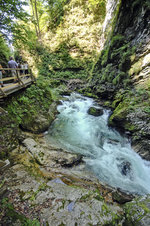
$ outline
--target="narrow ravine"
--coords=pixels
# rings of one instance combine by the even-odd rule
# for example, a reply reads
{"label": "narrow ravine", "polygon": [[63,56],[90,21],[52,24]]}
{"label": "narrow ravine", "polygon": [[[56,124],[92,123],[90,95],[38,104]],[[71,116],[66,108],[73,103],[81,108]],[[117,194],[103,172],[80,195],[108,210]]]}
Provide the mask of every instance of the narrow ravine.
{"label": "narrow ravine", "polygon": [[110,185],[114,187],[118,187],[127,192],[139,194],[146,194],[150,193],[150,162],[143,160],[137,153],[132,150],[129,140],[125,137],[122,136],[115,130],[110,129],[107,124],[110,111],[103,109],[103,115],[97,117],[88,114],[89,107],[102,108],[95,103],[93,99],[85,97],[73,92],[71,96],[67,97],[62,101],[62,105],[59,105],[58,108],[59,113],[57,118],[52,125],[49,130],[47,137],[47,139],[56,144],[68,150],[73,152],[82,154],[86,163],[88,168],[99,178],[99,180]]}

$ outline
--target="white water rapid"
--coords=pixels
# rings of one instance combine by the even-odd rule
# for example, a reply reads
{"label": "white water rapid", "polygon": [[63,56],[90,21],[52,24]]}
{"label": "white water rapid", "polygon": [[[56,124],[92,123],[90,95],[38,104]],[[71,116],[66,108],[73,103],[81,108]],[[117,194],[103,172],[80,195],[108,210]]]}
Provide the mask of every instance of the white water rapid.
{"label": "white water rapid", "polygon": [[74,92],[71,96],[67,97],[65,101],[62,101],[62,105],[58,106],[59,115],[50,128],[49,132],[48,137],[63,147],[70,151],[84,155],[84,160],[86,163],[88,168],[90,168],[100,180],[114,187],[118,187],[125,191],[132,193],[141,194],[145,194],[150,193],[150,162],[142,160],[140,156],[131,149],[130,143],[127,138],[123,137],[115,130],[110,129],[107,124],[108,119],[110,111],[103,109],[103,115],[96,117],[87,113],[90,107],[102,108],[96,104],[93,99],[85,97],[75,93]]}

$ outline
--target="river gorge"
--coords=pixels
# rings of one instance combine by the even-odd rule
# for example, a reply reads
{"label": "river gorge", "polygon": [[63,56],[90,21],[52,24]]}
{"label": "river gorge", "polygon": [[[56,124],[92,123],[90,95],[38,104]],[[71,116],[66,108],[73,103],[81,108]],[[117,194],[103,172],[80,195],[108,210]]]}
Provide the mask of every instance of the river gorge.
{"label": "river gorge", "polygon": [[[116,130],[108,127],[108,118],[112,111],[104,109],[95,102],[92,98],[88,98],[83,96],[76,93],[72,93],[72,94],[64,99],[58,107],[58,111],[59,113],[57,117],[50,127],[47,139],[70,151],[83,155],[83,158],[86,163],[87,167],[91,169],[99,179],[99,180],[108,184],[114,187],[118,187],[127,192],[139,194],[146,194],[150,193],[150,162],[142,159],[131,147],[130,142],[125,136],[121,136]],[[100,116],[95,116],[88,114],[88,110],[92,107],[97,109],[101,109]]]}

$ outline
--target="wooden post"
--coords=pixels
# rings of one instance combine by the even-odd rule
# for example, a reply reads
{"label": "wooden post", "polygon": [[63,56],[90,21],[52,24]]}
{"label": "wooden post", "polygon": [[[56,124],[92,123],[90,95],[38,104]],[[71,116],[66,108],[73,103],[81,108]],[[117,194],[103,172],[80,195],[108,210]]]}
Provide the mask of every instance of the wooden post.
{"label": "wooden post", "polygon": [[16,70],[16,73],[19,84],[20,86],[22,84],[24,87],[24,84],[20,77],[20,71],[18,70]]}
{"label": "wooden post", "polygon": [[1,87],[0,86],[0,90],[4,97],[5,96],[6,97],[7,96]]}

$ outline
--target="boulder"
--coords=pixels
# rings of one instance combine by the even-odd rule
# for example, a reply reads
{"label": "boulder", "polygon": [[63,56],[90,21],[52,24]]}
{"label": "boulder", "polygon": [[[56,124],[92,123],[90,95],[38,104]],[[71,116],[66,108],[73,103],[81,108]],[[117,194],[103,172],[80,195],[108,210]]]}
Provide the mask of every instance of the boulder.
{"label": "boulder", "polygon": [[[60,167],[65,167],[63,168],[72,167],[78,165],[83,162],[82,160],[82,156],[79,154],[70,153],[63,150],[64,149],[49,147],[45,147],[41,145],[38,144],[35,140],[31,138],[28,138],[23,141],[23,145],[27,148],[28,151],[33,157],[40,165],[48,165],[48,166],[53,168]],[[21,149],[23,148],[21,147],[20,147]]]}
{"label": "boulder", "polygon": [[90,107],[87,113],[90,115],[92,115],[97,117],[103,115],[103,109],[96,108],[94,107]]}
{"label": "boulder", "polygon": [[124,208],[125,214],[125,224],[123,225],[131,225],[142,226],[146,226],[150,225],[150,195],[145,196],[139,197],[135,199],[131,202],[125,204]]}
{"label": "boulder", "polygon": [[58,113],[57,110],[57,105],[56,103],[52,103],[50,106],[49,111],[47,112],[39,112],[35,117],[35,114],[32,118],[31,114],[29,119],[29,117],[25,115],[23,118],[20,126],[23,130],[32,132],[33,133],[41,133],[46,131],[55,118],[56,114]]}

